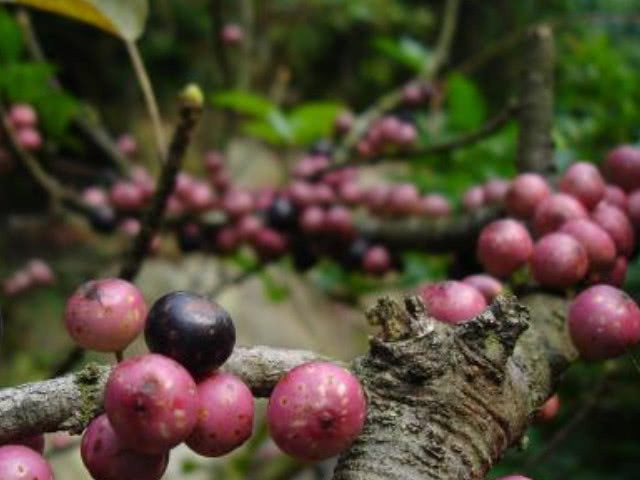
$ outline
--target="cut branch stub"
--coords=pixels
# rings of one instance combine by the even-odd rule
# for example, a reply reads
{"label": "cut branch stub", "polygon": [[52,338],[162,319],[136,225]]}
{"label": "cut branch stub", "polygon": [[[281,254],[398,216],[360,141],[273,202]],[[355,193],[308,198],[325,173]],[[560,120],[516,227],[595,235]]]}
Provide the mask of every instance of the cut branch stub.
{"label": "cut branch stub", "polygon": [[[361,435],[350,449],[341,455],[333,480],[421,479],[480,480],[508,447],[520,440],[534,411],[551,392],[552,375],[560,372],[551,368],[552,358],[571,347],[565,344],[564,325],[558,323],[544,303],[533,317],[542,325],[529,325],[529,309],[512,297],[500,297],[485,312],[466,324],[456,326],[435,321],[414,310],[415,302],[409,300],[404,316],[430,326],[415,335],[391,341],[376,337],[372,340],[369,354],[356,360],[354,370],[368,393],[369,405],[367,421]],[[400,318],[399,305],[389,307],[390,300],[385,300],[379,314],[386,312]],[[564,300],[551,300],[559,309]],[[385,324],[378,314],[378,323]]]}

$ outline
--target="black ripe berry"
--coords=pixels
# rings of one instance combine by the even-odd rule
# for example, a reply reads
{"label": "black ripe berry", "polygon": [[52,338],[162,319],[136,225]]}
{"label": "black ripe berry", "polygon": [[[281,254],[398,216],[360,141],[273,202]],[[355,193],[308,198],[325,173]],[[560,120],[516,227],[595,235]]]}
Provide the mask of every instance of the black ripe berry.
{"label": "black ripe berry", "polygon": [[234,348],[236,336],[235,328],[230,316],[221,306],[201,295],[184,291],[178,291],[167,294],[156,301],[149,311],[145,328],[145,338],[147,345],[152,352],[161,354],[172,358],[180,363],[194,375],[201,376],[218,368],[228,359]]}
{"label": "black ripe berry", "polygon": [[279,230],[287,230],[296,226],[297,220],[296,210],[292,202],[287,197],[277,197],[266,212],[266,218],[269,226]]}
{"label": "black ripe berry", "polygon": [[117,225],[117,220],[116,215],[113,209],[109,207],[99,207],[92,211],[89,218],[91,225],[95,230],[101,233],[110,233],[114,231]]}

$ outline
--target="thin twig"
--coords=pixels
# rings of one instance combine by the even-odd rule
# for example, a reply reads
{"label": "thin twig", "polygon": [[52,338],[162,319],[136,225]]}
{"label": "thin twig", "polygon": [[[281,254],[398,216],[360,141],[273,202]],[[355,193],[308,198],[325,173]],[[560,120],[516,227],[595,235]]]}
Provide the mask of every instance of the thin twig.
{"label": "thin twig", "polygon": [[[94,124],[82,116],[78,115],[73,118],[72,122],[81,134],[101,151],[108,160],[109,160],[124,174],[128,173],[129,167],[127,160],[121,153],[108,133],[102,126]],[[46,63],[47,61],[32,23],[29,13],[23,8],[18,8],[16,12],[16,19],[21,29],[27,50],[32,58],[40,62]],[[49,79],[50,86],[59,91],[64,90],[59,80],[55,75],[51,75]]]}
{"label": "thin twig", "polygon": [[359,158],[339,164],[331,165],[313,175],[313,179],[317,179],[329,172],[346,168],[377,165],[382,163],[407,160],[415,158],[421,158],[430,155],[439,154],[460,148],[480,141],[490,136],[497,131],[513,118],[519,109],[519,103],[515,101],[511,101],[504,109],[476,130],[459,136],[451,140],[424,146],[400,153],[370,158]]}
{"label": "thin twig", "polygon": [[154,137],[159,158],[161,163],[165,160],[166,150],[161,118],[158,106],[151,81],[148,75],[138,48],[136,42],[126,40],[125,44],[135,73],[144,97],[146,106],[151,120]]}
{"label": "thin twig", "polygon": [[226,48],[222,40],[221,34],[223,27],[222,18],[223,20],[223,0],[211,0],[210,15],[213,28],[212,39],[214,48],[213,49],[214,56],[220,73],[222,78],[222,86],[226,89],[230,88],[232,84],[232,77]]}
{"label": "thin twig", "polygon": [[[403,92],[406,85],[400,87],[381,97],[358,117],[350,131],[335,151],[333,159],[335,164],[342,164],[347,158],[353,148],[373,123],[383,115],[400,104],[404,98]],[[424,66],[417,78],[411,80],[406,84],[427,83],[435,78],[448,59],[452,41],[456,29],[459,6],[459,0],[447,0],[443,16],[442,27],[432,60]]]}

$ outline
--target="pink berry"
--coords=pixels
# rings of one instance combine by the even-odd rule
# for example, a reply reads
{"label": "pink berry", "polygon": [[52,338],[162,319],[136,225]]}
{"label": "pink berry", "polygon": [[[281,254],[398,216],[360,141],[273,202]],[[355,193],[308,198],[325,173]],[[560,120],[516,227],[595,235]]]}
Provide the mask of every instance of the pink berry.
{"label": "pink berry", "polygon": [[286,453],[301,460],[314,461],[330,458],[348,448],[362,430],[366,415],[366,397],[358,379],[345,369],[329,362],[316,361],[303,364],[293,369],[283,376],[274,389],[269,400],[267,419],[271,435],[276,444]]}
{"label": "pink berry", "polygon": [[189,210],[197,212],[202,212],[212,208],[216,203],[216,197],[209,185],[203,181],[195,180],[192,185],[190,190],[187,196],[185,196],[184,201],[185,205]]}
{"label": "pink berry", "polygon": [[198,421],[194,430],[186,441],[187,445],[196,452],[207,457],[215,457],[227,454],[244,443],[252,435],[254,412],[254,401],[252,393],[242,381],[233,375],[217,372],[199,383],[197,387],[200,407]]}
{"label": "pink berry", "polygon": [[195,382],[186,369],[170,358],[157,354],[148,354],[128,359],[118,364],[109,377],[105,391],[105,409],[112,426],[121,441],[131,449],[148,454],[162,454],[185,440],[191,433],[196,425],[199,405]]}
{"label": "pink berry", "polygon": [[255,206],[252,195],[248,191],[242,190],[232,190],[227,192],[222,201],[222,206],[224,210],[230,217],[237,218],[251,213]]}
{"label": "pink berry", "polygon": [[301,207],[306,207],[314,203],[315,199],[315,191],[313,185],[304,181],[297,180],[293,182],[288,190],[290,198],[296,206]]}
{"label": "pink berry", "polygon": [[388,201],[388,208],[391,213],[401,215],[406,215],[414,213],[417,209],[420,201],[420,195],[417,189],[413,184],[408,183],[404,183],[393,186],[390,191]]}
{"label": "pink berry", "polygon": [[54,480],[53,470],[41,455],[30,448],[20,445],[7,445],[0,448],[0,479],[5,480]]}
{"label": "pink berry", "polygon": [[155,190],[155,183],[149,172],[143,167],[136,166],[131,169],[131,174],[130,174],[132,182],[137,185],[140,189],[146,202],[153,194]]}
{"label": "pink berry", "polygon": [[484,227],[478,239],[477,250],[477,257],[488,273],[500,277],[508,276],[525,264],[529,259],[533,250],[533,242],[527,229],[518,221],[511,219],[496,220]]}
{"label": "pink berry", "polygon": [[548,422],[556,417],[560,409],[560,397],[556,394],[554,394],[540,407],[536,414],[536,423],[543,423]]}
{"label": "pink berry", "polygon": [[80,286],[67,301],[65,315],[65,325],[70,336],[83,348],[104,352],[115,352],[123,350],[143,330],[147,310],[147,306],[141,293],[135,285],[117,278],[109,278],[87,282]]}
{"label": "pink berry", "polygon": [[286,252],[288,245],[288,240],[286,236],[276,230],[269,228],[262,228],[256,235],[253,240],[252,245],[262,260],[272,260],[281,257]]}
{"label": "pink berry", "polygon": [[456,281],[445,281],[424,286],[419,291],[420,296],[425,305],[427,313],[438,320],[448,323],[457,324],[466,322],[482,312],[487,306],[484,296],[474,287],[464,283]]}
{"label": "pink berry", "polygon": [[335,202],[336,196],[332,188],[326,184],[320,183],[315,186],[313,190],[313,194],[314,202],[320,204],[325,205],[329,205]]}
{"label": "pink berry", "polygon": [[525,173],[516,177],[512,182],[505,196],[505,205],[508,213],[517,218],[527,220],[533,216],[538,205],[547,197],[552,193],[545,179],[541,175],[532,173]]}
{"label": "pink berry", "polygon": [[491,303],[496,296],[503,292],[504,287],[499,280],[489,275],[483,274],[476,274],[465,277],[462,282],[475,288],[484,296],[487,303]]}
{"label": "pink berry", "polygon": [[38,151],[42,146],[42,138],[38,130],[34,128],[30,127],[20,128],[20,129],[16,131],[16,139],[21,148],[28,151]]}
{"label": "pink berry", "polygon": [[24,270],[19,270],[3,282],[3,292],[8,296],[13,296],[18,294],[32,287],[33,281],[30,275]]}
{"label": "pink berry", "polygon": [[138,185],[131,181],[118,181],[112,185],[110,193],[110,198],[113,205],[118,209],[128,211],[140,209],[144,204],[145,200],[145,196],[142,190]]}
{"label": "pink berry", "polygon": [[416,106],[420,104],[425,98],[423,90],[419,85],[413,84],[407,84],[403,89],[403,99],[405,103],[411,106]]}
{"label": "pink berry", "polygon": [[204,161],[204,165],[209,174],[214,174],[221,170],[225,163],[224,155],[220,152],[214,150],[210,150],[205,152],[203,156]]}
{"label": "pink berry", "polygon": [[190,191],[193,185],[196,180],[193,176],[185,172],[181,172],[176,176],[174,188],[174,192],[178,198],[184,201],[188,201]]}
{"label": "pink berry", "polygon": [[451,213],[451,206],[449,200],[445,197],[439,194],[428,194],[421,198],[418,207],[418,212],[426,217],[432,218],[445,217]]}
{"label": "pink berry", "polygon": [[222,40],[225,45],[235,46],[243,42],[244,37],[244,33],[243,29],[240,25],[232,23],[225,24],[220,34]]}
{"label": "pink berry", "polygon": [[139,220],[135,218],[129,217],[131,218],[126,218],[119,224],[118,229],[121,233],[129,237],[133,237],[137,236],[141,229],[141,224]]}
{"label": "pink berry", "polygon": [[94,419],[89,425],[83,436],[81,444],[81,453],[82,461],[94,480],[159,480],[164,473],[168,464],[169,456],[168,452],[150,455],[140,453],[125,447],[113,429],[106,414],[102,414]]}
{"label": "pink berry", "polygon": [[536,244],[530,262],[530,266],[533,276],[537,282],[544,286],[554,288],[567,288],[579,282],[587,273],[588,265],[588,257],[585,248],[573,237],[565,233],[552,233],[542,237]]}
{"label": "pink berry", "polygon": [[503,179],[496,178],[491,180],[484,185],[484,191],[487,204],[501,204],[503,203],[510,186],[509,182]]}
{"label": "pink berry", "polygon": [[607,184],[605,188],[605,194],[603,200],[619,208],[624,211],[628,210],[627,209],[627,194],[620,187],[611,184]]}
{"label": "pink berry", "polygon": [[13,128],[17,130],[25,128],[35,128],[38,122],[38,116],[35,110],[31,105],[23,103],[11,105],[8,115],[9,122]]}
{"label": "pink berry", "polygon": [[590,163],[584,162],[579,162],[572,165],[565,173],[560,181],[560,190],[577,198],[588,210],[596,206],[605,195],[605,182],[597,167]]}
{"label": "pink berry", "polygon": [[569,329],[573,342],[583,358],[593,360],[609,358],[620,355],[640,341],[640,311],[634,301],[623,291],[607,285],[596,285],[585,290],[576,297],[570,306],[568,320]]}
{"label": "pink berry", "polygon": [[311,234],[322,232],[324,230],[326,215],[325,211],[320,207],[316,206],[312,206],[305,209],[300,216],[299,222],[301,230],[306,233]]}
{"label": "pink berry", "polygon": [[133,156],[137,153],[138,147],[137,141],[135,139],[131,134],[123,133],[117,140],[117,147],[120,152],[124,155],[129,157]]}
{"label": "pink berry", "polygon": [[589,275],[587,282],[592,285],[595,284],[604,284],[616,287],[620,287],[625,283],[628,265],[627,257],[619,256],[611,268],[597,271],[592,271]]}
{"label": "pink berry", "polygon": [[374,275],[381,275],[387,272],[391,267],[391,256],[388,250],[382,246],[373,246],[366,251],[362,260],[362,267],[365,272]]}
{"label": "pink berry", "polygon": [[627,210],[629,218],[636,230],[640,230],[640,189],[638,189],[629,194],[628,199],[628,205]]}
{"label": "pink berry", "polygon": [[90,206],[99,207],[103,207],[109,205],[109,197],[106,191],[99,187],[93,187],[87,187],[82,193],[82,198],[85,203]]}
{"label": "pink berry", "polygon": [[32,259],[26,264],[25,270],[30,277],[33,284],[43,286],[52,285],[55,281],[55,275],[47,263],[40,259]]}
{"label": "pink berry", "polygon": [[363,195],[362,191],[360,187],[356,182],[352,181],[348,181],[340,185],[338,191],[338,195],[341,200],[346,204],[352,206],[359,204],[363,200]]}
{"label": "pink berry", "polygon": [[349,209],[341,205],[334,205],[326,213],[324,224],[325,231],[347,238],[350,237],[354,232],[354,227],[351,213]]}
{"label": "pink berry", "polygon": [[534,220],[534,228],[536,233],[541,236],[559,229],[566,221],[579,218],[587,218],[588,214],[586,210],[580,202],[575,198],[567,194],[560,193],[549,196],[542,201],[535,211]]}
{"label": "pink berry", "polygon": [[484,206],[486,202],[485,192],[482,186],[474,186],[467,190],[464,194],[462,198],[462,204],[465,210],[469,212],[475,210]]}
{"label": "pink berry", "polygon": [[225,226],[216,232],[214,240],[215,246],[218,250],[224,253],[229,253],[235,251],[240,245],[241,240],[237,229],[231,226]]}
{"label": "pink berry", "polygon": [[607,268],[612,266],[616,258],[616,246],[610,235],[597,224],[587,219],[576,219],[566,222],[558,231],[570,235],[580,242],[585,249],[587,253],[589,261],[589,266],[591,270],[598,270]]}
{"label": "pink berry", "polygon": [[630,221],[624,212],[610,204],[601,201],[592,213],[592,219],[611,236],[616,246],[618,253],[625,256],[630,256],[633,252],[635,245],[635,233]]}
{"label": "pink berry", "polygon": [[605,161],[604,170],[610,180],[611,181],[626,191],[630,191],[640,188],[640,149],[627,145],[623,145],[611,151],[607,156]]}
{"label": "pink berry", "polygon": [[388,211],[388,201],[390,193],[390,188],[386,186],[382,185],[378,185],[370,188],[366,193],[366,203],[369,210],[373,213],[382,213]]}
{"label": "pink berry", "polygon": [[238,238],[242,241],[247,242],[251,241],[258,233],[263,226],[263,222],[257,216],[253,215],[246,215],[238,221],[236,226]]}

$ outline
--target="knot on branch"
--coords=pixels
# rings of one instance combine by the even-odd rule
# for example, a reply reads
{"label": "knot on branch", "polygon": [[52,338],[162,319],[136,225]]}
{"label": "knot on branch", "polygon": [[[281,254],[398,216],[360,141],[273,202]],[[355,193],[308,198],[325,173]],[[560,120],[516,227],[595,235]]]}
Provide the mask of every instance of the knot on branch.
{"label": "knot on branch", "polygon": [[387,296],[378,299],[376,305],[368,309],[365,314],[366,318],[370,325],[378,326],[382,326],[381,339],[387,342],[393,342],[409,338],[424,335],[433,328],[433,320],[426,317],[424,306],[419,298],[415,296],[406,297],[404,303],[404,309],[399,303]]}
{"label": "knot on branch", "polygon": [[530,316],[528,308],[518,303],[517,298],[512,295],[502,295],[497,297],[487,309],[471,321],[458,326],[456,334],[459,339],[471,349],[482,354],[501,370],[508,359],[513,353],[516,343],[522,334],[529,326]]}

